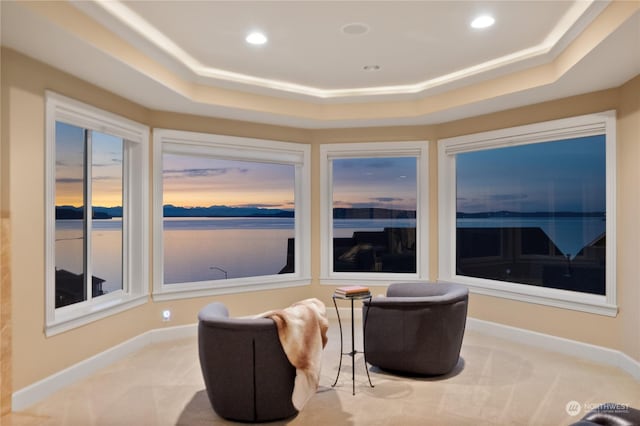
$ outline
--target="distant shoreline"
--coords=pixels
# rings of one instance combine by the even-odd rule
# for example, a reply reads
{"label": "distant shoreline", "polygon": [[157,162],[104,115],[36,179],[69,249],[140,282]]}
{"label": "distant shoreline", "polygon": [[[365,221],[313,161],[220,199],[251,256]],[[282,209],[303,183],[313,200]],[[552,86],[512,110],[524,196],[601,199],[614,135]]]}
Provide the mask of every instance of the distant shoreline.
{"label": "distant shoreline", "polygon": [[[257,207],[237,207],[221,206],[199,207],[180,207],[166,204],[163,208],[163,216],[169,218],[294,218],[296,213],[292,210],[276,209]],[[508,218],[556,218],[579,217],[599,217],[606,218],[606,212],[574,212],[570,211],[548,212],[487,211],[470,213],[466,212],[457,212],[456,219]],[[333,208],[333,219],[416,219],[416,211],[412,210],[389,209],[373,207],[369,208]],[[56,206],[56,220],[74,220],[83,219],[84,214],[82,208],[73,206]],[[93,219],[109,219],[122,217],[122,207],[93,207]]]}

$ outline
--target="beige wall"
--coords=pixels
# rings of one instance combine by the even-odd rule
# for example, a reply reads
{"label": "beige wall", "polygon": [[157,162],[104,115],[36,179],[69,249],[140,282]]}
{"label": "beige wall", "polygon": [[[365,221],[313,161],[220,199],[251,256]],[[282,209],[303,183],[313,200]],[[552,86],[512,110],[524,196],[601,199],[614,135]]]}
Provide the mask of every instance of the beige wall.
{"label": "beige wall", "polygon": [[[638,137],[640,124],[640,77],[619,88],[434,126],[417,126],[353,129],[306,130],[148,110],[122,98],[9,50],[2,50],[2,104],[10,108],[2,114],[2,190],[7,192],[11,215],[12,319],[13,391],[18,390],[58,371],[150,329],[166,326],[194,323],[199,308],[213,299],[229,304],[232,314],[241,315],[287,305],[293,301],[312,296],[319,297],[328,305],[333,287],[319,284],[320,245],[319,194],[319,144],[363,141],[430,140],[430,270],[432,279],[437,278],[437,139],[446,137],[618,108],[619,169],[618,200],[618,283],[620,314],[612,318],[472,294],[470,305],[470,316],[621,350],[640,361],[640,345],[636,329],[639,322],[640,290],[637,285],[639,242],[634,220],[640,214],[640,199],[636,191],[640,170],[636,165],[640,154]],[[44,337],[44,89],[49,89],[154,127],[169,128],[308,143],[312,145],[312,286],[154,303],[151,299],[145,305],[49,338]],[[169,323],[161,322],[160,311],[167,307],[172,308],[174,319]],[[383,288],[375,288],[374,293],[384,292]]]}

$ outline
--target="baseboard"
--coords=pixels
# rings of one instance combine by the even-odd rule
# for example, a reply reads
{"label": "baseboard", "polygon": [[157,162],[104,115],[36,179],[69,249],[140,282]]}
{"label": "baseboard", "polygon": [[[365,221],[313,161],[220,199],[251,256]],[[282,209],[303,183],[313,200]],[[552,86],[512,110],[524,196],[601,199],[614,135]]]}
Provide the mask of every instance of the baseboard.
{"label": "baseboard", "polygon": [[20,411],[44,399],[55,392],[93,374],[99,369],[106,367],[134,352],[152,343],[171,340],[193,336],[197,334],[197,328],[196,324],[169,327],[151,330],[139,335],[69,367],[13,393],[12,398],[12,411]]}
{"label": "baseboard", "polygon": [[153,343],[167,341],[175,340],[183,338],[198,336],[197,335],[198,328],[196,323],[186,325],[169,327],[151,330],[149,331],[151,340],[149,343]]}
{"label": "baseboard", "polygon": [[640,362],[635,360],[624,353],[620,351],[586,343],[515,327],[469,317],[467,321],[467,329],[476,331],[493,336],[555,352],[573,356],[606,365],[618,367],[629,374],[637,380],[640,380]]}

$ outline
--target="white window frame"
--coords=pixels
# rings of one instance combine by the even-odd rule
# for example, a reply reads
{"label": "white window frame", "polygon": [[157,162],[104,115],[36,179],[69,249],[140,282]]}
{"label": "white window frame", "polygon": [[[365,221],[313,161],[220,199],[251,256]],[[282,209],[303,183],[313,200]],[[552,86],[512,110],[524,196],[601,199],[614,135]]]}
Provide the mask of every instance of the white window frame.
{"label": "white window frame", "polygon": [[[324,144],[320,145],[321,227],[321,270],[320,283],[326,285],[359,284],[386,285],[394,281],[423,281],[429,279],[429,258],[428,254],[429,238],[428,192],[429,188],[428,169],[428,141],[403,141],[401,142],[376,142],[333,144]],[[416,219],[416,273],[350,272],[333,272],[333,183],[332,160],[336,159],[385,158],[391,157],[415,157],[417,162]]]}
{"label": "white window frame", "polygon": [[[153,129],[154,187],[154,273],[153,300],[168,300],[271,289],[311,285],[310,262],[310,146],[305,144],[192,132],[167,129]],[[184,283],[164,284],[163,218],[163,153],[200,155],[227,160],[267,162],[295,166],[295,186],[294,190],[295,204],[295,265],[293,273]]]}
{"label": "white window frame", "polygon": [[[439,192],[439,281],[461,283],[469,287],[470,291],[475,293],[609,316],[617,316],[616,287],[616,120],[615,110],[598,113],[451,138],[438,140]],[[481,150],[568,139],[603,134],[606,139],[606,282],[605,296],[599,295],[478,278],[456,275],[456,154]]]}
{"label": "white window frame", "polygon": [[[149,282],[148,277],[149,261],[148,244],[149,234],[147,221],[148,215],[148,191],[149,127],[50,91],[46,91],[45,96],[46,107],[45,128],[46,133],[45,164],[46,211],[45,260],[46,267],[45,280],[45,335],[51,336],[146,303],[148,299]],[[57,121],[115,136],[124,139],[123,185],[123,289],[93,299],[90,294],[87,300],[59,308],[55,308],[55,239],[56,221],[55,217],[56,183],[56,125]],[[85,253],[89,258],[91,253]]]}

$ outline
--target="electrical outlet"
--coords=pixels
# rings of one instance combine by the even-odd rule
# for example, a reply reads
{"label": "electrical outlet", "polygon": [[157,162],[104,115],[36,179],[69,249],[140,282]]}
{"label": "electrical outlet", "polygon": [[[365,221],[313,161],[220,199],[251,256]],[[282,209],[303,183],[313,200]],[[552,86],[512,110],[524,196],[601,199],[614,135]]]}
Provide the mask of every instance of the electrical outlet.
{"label": "electrical outlet", "polygon": [[171,319],[171,311],[167,309],[162,311],[162,320],[165,321],[170,321]]}

